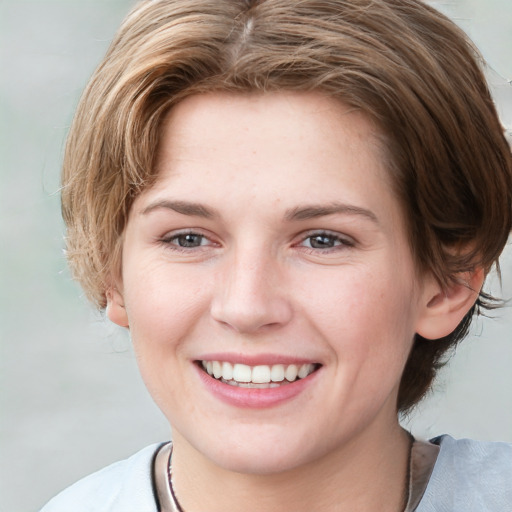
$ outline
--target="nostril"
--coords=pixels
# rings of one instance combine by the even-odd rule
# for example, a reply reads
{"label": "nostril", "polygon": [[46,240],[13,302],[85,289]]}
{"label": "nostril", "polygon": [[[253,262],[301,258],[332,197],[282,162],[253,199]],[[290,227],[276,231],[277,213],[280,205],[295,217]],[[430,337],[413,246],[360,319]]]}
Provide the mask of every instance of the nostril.
{"label": "nostril", "polygon": [[237,304],[227,303],[221,304],[217,303],[212,306],[211,313],[212,318],[218,323],[239,333],[251,333],[278,328],[288,323],[292,317],[292,308],[284,299],[278,298],[269,298],[264,300],[253,300],[237,301]]}

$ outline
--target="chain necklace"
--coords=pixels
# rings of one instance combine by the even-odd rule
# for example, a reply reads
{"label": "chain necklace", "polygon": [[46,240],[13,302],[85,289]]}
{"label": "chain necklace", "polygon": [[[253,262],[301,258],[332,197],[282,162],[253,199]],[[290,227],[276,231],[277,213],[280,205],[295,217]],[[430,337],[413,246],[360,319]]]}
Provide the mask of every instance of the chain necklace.
{"label": "chain necklace", "polygon": [[[427,484],[439,451],[439,447],[428,442],[416,441],[409,433],[410,439],[408,465],[404,487],[402,512],[413,512],[419,503]],[[153,465],[153,479],[160,512],[184,512],[178,501],[173,485],[171,467],[172,443],[169,442],[161,446],[156,453]]]}

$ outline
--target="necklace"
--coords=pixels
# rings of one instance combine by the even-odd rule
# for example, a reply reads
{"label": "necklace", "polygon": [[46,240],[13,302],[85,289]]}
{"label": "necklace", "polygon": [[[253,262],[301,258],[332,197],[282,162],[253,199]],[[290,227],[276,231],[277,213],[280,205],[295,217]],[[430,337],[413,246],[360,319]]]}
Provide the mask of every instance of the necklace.
{"label": "necklace", "polygon": [[407,432],[409,438],[408,457],[406,473],[404,485],[402,507],[403,512],[408,512],[408,508],[410,501],[411,495],[412,479],[412,475],[411,471],[412,463],[413,448],[415,440],[411,433]]}
{"label": "necklace", "polygon": [[168,479],[170,491],[172,499],[172,504],[175,508],[176,509],[171,512],[184,512],[179,503],[174,490],[172,479],[172,474],[171,469],[170,460],[169,458],[168,473]]}
{"label": "necklace", "polygon": [[172,444],[173,443],[169,442],[162,445],[156,453],[153,463],[153,474],[154,490],[159,512],[183,512],[176,498],[172,484],[171,473],[171,466]]}

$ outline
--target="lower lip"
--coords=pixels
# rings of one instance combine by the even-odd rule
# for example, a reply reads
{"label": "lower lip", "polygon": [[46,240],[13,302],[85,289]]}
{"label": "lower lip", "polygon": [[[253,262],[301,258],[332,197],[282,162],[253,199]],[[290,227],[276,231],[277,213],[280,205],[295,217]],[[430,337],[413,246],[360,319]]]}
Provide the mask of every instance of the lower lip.
{"label": "lower lip", "polygon": [[222,382],[212,377],[195,364],[199,377],[208,390],[212,394],[222,401],[236,407],[261,409],[276,406],[293,399],[299,395],[315,381],[320,368],[305,378],[273,388],[247,388],[229,385]]}

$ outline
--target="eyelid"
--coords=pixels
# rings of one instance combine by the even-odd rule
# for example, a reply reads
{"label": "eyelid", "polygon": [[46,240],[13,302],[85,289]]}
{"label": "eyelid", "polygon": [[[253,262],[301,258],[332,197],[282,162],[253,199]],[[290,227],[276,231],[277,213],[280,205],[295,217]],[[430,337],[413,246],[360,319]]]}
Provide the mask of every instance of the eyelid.
{"label": "eyelid", "polygon": [[[337,248],[343,249],[352,247],[356,245],[356,240],[352,237],[348,235],[338,232],[330,230],[324,229],[309,230],[301,234],[296,245],[302,246],[303,248],[313,250],[311,251],[327,252],[330,250],[337,250]],[[330,237],[340,242],[339,245],[334,246],[329,248],[322,249],[307,247],[300,245],[308,239],[316,236],[323,236]]]}
{"label": "eyelid", "polygon": [[[219,244],[213,240],[211,235],[205,233],[203,229],[197,228],[184,228],[170,231],[163,235],[164,236],[157,237],[157,241],[167,246],[172,250],[189,252],[194,250],[198,250],[213,246],[218,246]],[[195,247],[182,247],[176,244],[174,244],[171,242],[179,237],[185,235],[197,235],[210,242],[208,244]]]}

